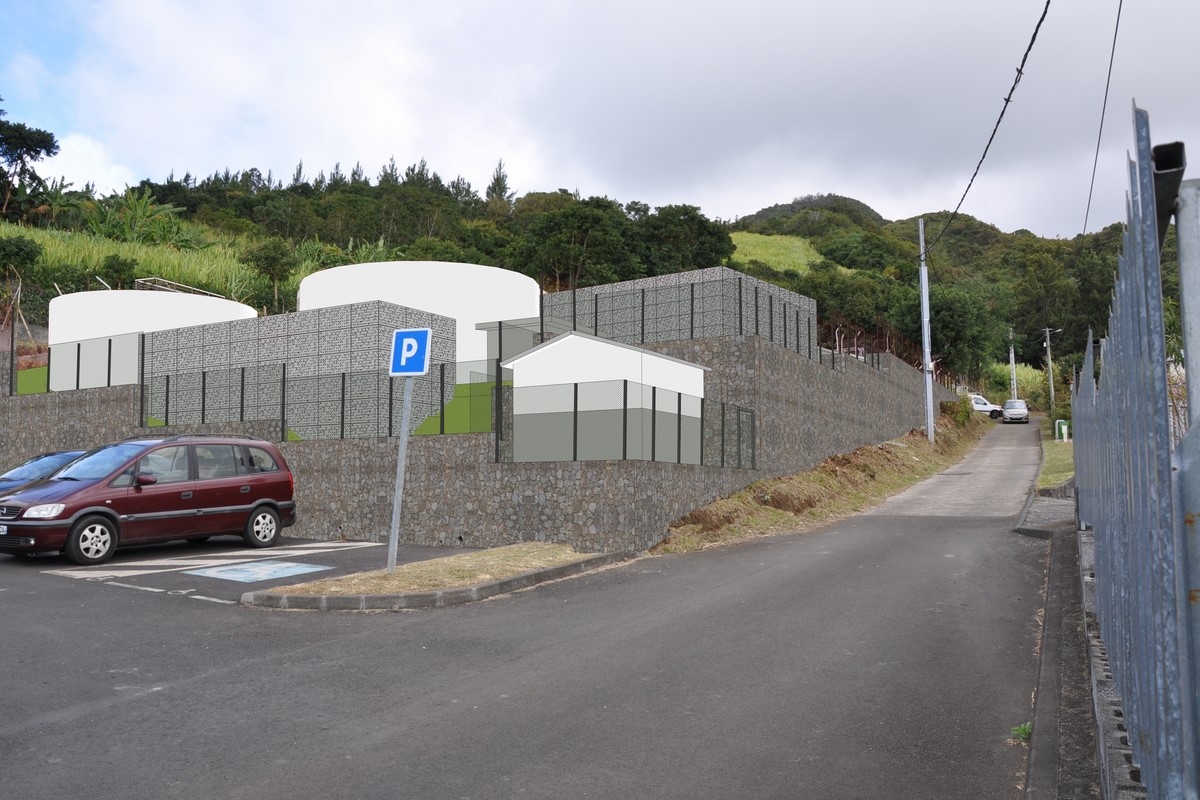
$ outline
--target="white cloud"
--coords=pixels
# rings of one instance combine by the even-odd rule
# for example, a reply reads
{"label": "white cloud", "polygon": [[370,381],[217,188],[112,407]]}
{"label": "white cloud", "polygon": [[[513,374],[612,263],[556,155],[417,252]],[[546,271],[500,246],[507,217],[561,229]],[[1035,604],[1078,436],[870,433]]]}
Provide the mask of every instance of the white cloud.
{"label": "white cloud", "polygon": [[136,185],[141,179],[130,166],[118,162],[116,156],[110,152],[106,145],[86,135],[73,133],[58,137],[60,146],[59,154],[38,164],[38,173],[46,180],[63,179],[72,184],[75,190],[81,190],[87,182],[93,184],[97,194],[104,195],[122,191],[129,185]]}
{"label": "white cloud", "polygon": [[[157,2],[151,14],[140,0],[116,0],[69,11],[78,49],[56,53],[53,74],[23,51],[11,56],[3,72],[37,77],[23,105],[50,109],[93,148],[97,184],[256,167],[286,179],[301,159],[308,175],[358,161],[372,178],[393,155],[401,168],[422,158],[447,179],[460,174],[481,190],[501,157],[517,191],[570,189],[620,200],[700,205],[709,215],[731,218],[811,193],[847,193],[892,218],[954,208],[978,160],[1044,2],[1032,0],[996,4],[857,0],[836,4],[676,2],[583,4],[559,2],[370,2],[346,6],[320,2]],[[1081,226],[1116,10],[1085,0],[1060,0],[1051,7],[983,170],[963,210],[1005,229],[1028,228],[1041,235],[1072,236]],[[1129,102],[1134,97],[1151,112],[1155,135],[1200,142],[1200,105],[1189,101],[1190,34],[1200,23],[1200,4],[1147,0],[1124,10],[1091,228],[1119,219],[1125,186],[1123,151],[1130,145]]]}

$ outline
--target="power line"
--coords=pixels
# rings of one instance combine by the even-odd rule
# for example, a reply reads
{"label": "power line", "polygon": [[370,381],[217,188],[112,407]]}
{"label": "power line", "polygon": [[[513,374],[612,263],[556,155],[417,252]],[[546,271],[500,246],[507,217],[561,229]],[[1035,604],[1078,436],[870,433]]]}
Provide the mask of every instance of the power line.
{"label": "power line", "polygon": [[1094,160],[1082,233],[1086,234],[1088,221],[1093,194],[1098,161],[1109,93],[1116,46],[1118,36],[1123,0],[1119,0],[1118,8],[1111,49],[1105,88]]}
{"label": "power line", "polygon": [[927,255],[945,234],[959,212],[981,168],[1014,93],[1023,75],[1024,67],[1036,40],[1039,31],[1048,13],[1051,0],[1047,0],[1045,6],[1018,67],[1014,81],[1007,95],[1004,99],[1001,111],[973,174],[958,204],[943,228],[926,249],[923,255]]}

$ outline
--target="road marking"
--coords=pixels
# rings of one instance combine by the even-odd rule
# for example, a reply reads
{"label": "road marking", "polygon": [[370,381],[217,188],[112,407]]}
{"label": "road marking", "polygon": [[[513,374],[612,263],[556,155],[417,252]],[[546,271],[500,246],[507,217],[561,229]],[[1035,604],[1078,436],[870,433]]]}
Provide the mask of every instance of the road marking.
{"label": "road marking", "polygon": [[200,595],[190,595],[191,599],[195,599],[223,604],[232,604],[236,605],[236,601],[228,600]]}
{"label": "road marking", "polygon": [[105,581],[106,585],[116,586],[120,587],[153,592],[163,592],[167,590],[150,587],[147,587],[110,581]]}
{"label": "road marking", "polygon": [[258,582],[331,569],[333,567],[282,561],[262,561],[250,564],[230,565],[211,568],[185,571],[185,574],[249,583]]}
{"label": "road marking", "polygon": [[110,578],[126,578],[161,573],[183,571],[270,560],[286,555],[312,555],[350,550],[366,547],[381,547],[384,543],[370,542],[315,542],[309,544],[269,548],[259,551],[241,550],[215,554],[209,553],[187,556],[151,558],[111,565],[46,570],[42,573],[63,577],[104,580]]}

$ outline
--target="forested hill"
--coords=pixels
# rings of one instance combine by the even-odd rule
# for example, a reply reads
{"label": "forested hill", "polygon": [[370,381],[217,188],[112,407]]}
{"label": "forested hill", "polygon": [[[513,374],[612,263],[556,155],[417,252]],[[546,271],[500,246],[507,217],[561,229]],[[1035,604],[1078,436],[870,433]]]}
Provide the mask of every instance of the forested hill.
{"label": "forested hill", "polygon": [[[1106,323],[1123,228],[1117,223],[1097,233],[1069,240],[1046,240],[1024,230],[1008,233],[967,215],[938,212],[925,214],[935,356],[955,372],[974,375],[988,360],[1006,360],[1010,328],[1018,361],[1039,366],[1045,361],[1045,330],[1049,327],[1055,355],[1069,367],[1083,349],[1090,331],[1101,337]],[[732,224],[735,239],[755,234],[799,238],[818,255],[807,269],[781,273],[791,287],[817,300],[820,310],[836,309],[853,324],[872,331],[880,319],[911,338],[919,338],[919,300],[916,287],[920,260],[918,219],[886,221],[871,208],[852,198],[815,195],[765,209]],[[1171,315],[1179,294],[1173,230],[1164,249],[1164,282]],[[767,264],[750,261],[745,267],[762,278],[769,274]]]}
{"label": "forested hill", "polygon": [[[25,314],[34,321],[45,316],[45,304],[56,292],[131,285],[134,277],[162,276],[272,311],[294,308],[295,289],[303,275],[338,264],[399,259],[465,261],[518,270],[538,279],[548,291],[725,264],[816,298],[823,314],[838,314],[866,331],[885,324],[915,339],[920,328],[915,277],[919,261],[916,220],[888,221],[861,201],[834,195],[809,195],[733,221],[710,220],[690,204],[659,207],[560,190],[516,192],[500,162],[482,193],[461,177],[445,180],[422,161],[400,170],[393,161],[371,178],[357,165],[346,175],[339,167],[310,177],[299,164],[287,182],[256,170],[149,181],[105,198],[55,181],[18,184],[0,221],[0,265],[21,271]],[[933,286],[934,350],[942,366],[964,375],[978,374],[984,363],[1006,357],[1009,327],[1015,328],[1018,359],[1040,365],[1043,329],[1057,329],[1055,357],[1082,350],[1088,328],[1103,329],[1119,240],[1119,226],[1071,241],[1043,240],[1026,231],[1007,233],[962,214],[944,231],[947,213],[925,215]],[[807,253],[795,266],[782,267],[768,255],[755,255],[746,237]]]}

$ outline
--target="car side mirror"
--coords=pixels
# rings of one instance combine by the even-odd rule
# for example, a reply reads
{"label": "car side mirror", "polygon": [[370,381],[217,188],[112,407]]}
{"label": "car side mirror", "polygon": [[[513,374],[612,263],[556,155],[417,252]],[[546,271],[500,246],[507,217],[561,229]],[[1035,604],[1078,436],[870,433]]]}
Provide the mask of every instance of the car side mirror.
{"label": "car side mirror", "polygon": [[139,473],[137,477],[137,485],[152,485],[157,483],[156,475]]}

